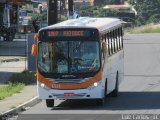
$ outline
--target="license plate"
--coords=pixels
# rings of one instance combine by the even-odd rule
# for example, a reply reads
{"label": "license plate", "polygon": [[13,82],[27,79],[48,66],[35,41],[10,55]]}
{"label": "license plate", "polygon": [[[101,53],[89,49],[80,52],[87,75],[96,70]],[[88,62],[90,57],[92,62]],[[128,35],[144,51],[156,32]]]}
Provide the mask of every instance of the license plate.
{"label": "license plate", "polygon": [[74,96],[76,94],[72,93],[64,93],[64,96]]}

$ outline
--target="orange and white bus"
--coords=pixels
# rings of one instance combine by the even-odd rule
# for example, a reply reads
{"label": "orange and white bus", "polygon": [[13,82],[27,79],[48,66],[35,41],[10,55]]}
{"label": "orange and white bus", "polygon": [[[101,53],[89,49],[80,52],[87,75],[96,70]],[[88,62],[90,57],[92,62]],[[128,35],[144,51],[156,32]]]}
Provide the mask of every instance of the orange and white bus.
{"label": "orange and white bus", "polygon": [[38,42],[32,46],[32,54],[37,56],[37,79],[38,95],[40,99],[46,100],[47,107],[54,107],[54,100],[59,99],[92,99],[96,100],[98,105],[103,105],[105,98],[107,94],[111,94],[113,96],[117,96],[120,82],[123,80],[124,64],[123,38],[123,23],[121,20],[114,18],[95,18],[83,17],[81,18],[68,20],[63,22],[40,29],[36,38]]}

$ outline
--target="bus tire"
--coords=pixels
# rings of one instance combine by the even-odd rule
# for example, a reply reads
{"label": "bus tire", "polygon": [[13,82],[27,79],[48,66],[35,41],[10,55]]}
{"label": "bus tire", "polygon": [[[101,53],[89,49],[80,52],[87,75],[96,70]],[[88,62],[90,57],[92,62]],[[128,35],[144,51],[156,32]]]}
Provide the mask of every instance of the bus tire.
{"label": "bus tire", "polygon": [[98,106],[103,106],[105,103],[105,98],[101,98],[103,99],[97,99],[96,102]]}
{"label": "bus tire", "polygon": [[111,93],[112,98],[113,97],[117,97],[119,92],[119,76],[118,71],[116,75],[116,81],[115,88]]}
{"label": "bus tire", "polygon": [[54,107],[54,99],[46,99],[46,106],[49,107]]}

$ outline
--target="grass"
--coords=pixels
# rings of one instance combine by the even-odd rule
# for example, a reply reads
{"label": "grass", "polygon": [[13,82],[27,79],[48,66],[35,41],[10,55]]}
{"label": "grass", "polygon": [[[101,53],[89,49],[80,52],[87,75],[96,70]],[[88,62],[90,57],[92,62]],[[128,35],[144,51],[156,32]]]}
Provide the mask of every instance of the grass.
{"label": "grass", "polygon": [[26,84],[27,85],[35,83],[35,77],[34,73],[28,72],[29,71],[25,71],[21,73],[15,73],[11,76],[7,82],[7,84],[5,85],[1,85],[0,88],[0,100],[2,100],[6,98],[7,97],[11,96],[16,93],[20,93],[20,91],[22,91]]}
{"label": "grass", "polygon": [[14,84],[13,83],[9,83],[9,84],[4,86],[0,86],[0,100],[6,99],[5,98],[10,96],[16,93],[18,93],[24,88],[24,84],[20,83]]}
{"label": "grass", "polygon": [[35,76],[34,73],[26,71],[21,72],[23,73],[15,73],[11,76],[7,82],[7,83],[11,83],[9,82],[16,84],[17,83],[21,83],[27,85],[32,84],[36,82],[35,80]]}
{"label": "grass", "polygon": [[139,27],[136,27],[130,30],[129,29],[129,33],[133,34],[136,33],[136,34],[139,33],[160,33],[160,25],[150,24],[148,25],[143,26]]}

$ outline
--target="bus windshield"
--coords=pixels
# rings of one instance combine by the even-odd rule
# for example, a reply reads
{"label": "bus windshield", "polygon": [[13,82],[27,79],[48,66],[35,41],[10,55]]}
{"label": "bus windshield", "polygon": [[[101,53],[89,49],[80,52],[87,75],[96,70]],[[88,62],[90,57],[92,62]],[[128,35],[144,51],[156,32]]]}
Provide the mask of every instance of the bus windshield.
{"label": "bus windshield", "polygon": [[44,73],[48,73],[67,74],[71,74],[76,73],[74,74],[85,73],[96,72],[99,70],[100,66],[100,59],[99,42],[97,41],[54,41],[50,42],[39,42],[38,48],[39,46],[38,53],[38,68],[40,72]]}

